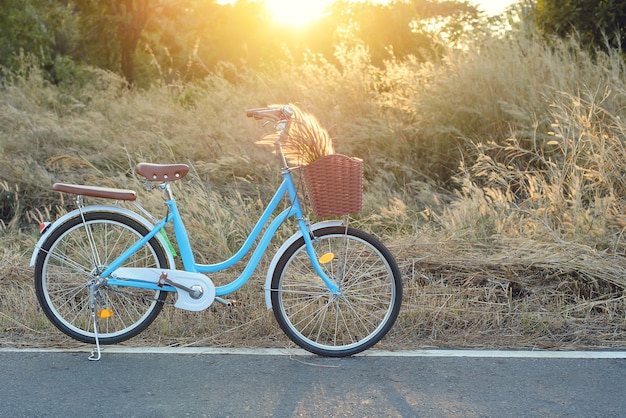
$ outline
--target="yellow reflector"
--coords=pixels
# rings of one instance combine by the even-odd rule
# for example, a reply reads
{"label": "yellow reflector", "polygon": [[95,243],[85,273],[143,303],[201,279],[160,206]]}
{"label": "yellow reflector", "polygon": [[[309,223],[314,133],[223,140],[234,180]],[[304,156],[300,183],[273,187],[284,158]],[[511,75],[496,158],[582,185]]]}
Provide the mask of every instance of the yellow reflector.
{"label": "yellow reflector", "polygon": [[325,264],[331,262],[334,258],[335,257],[333,253],[327,253],[323,255],[318,260],[320,264]]}
{"label": "yellow reflector", "polygon": [[97,316],[98,314],[98,317],[103,319],[106,318],[113,316],[113,311],[108,309],[105,309],[98,311]]}

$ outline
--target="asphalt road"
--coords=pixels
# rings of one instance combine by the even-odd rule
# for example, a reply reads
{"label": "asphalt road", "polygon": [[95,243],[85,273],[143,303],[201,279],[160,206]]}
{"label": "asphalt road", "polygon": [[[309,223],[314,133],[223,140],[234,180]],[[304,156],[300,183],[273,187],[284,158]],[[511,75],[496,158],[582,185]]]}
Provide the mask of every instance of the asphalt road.
{"label": "asphalt road", "polygon": [[335,359],[311,356],[214,354],[127,354],[105,353],[99,362],[89,362],[86,353],[0,352],[0,417],[316,417],[626,417],[626,359],[459,358],[439,357],[358,357]]}

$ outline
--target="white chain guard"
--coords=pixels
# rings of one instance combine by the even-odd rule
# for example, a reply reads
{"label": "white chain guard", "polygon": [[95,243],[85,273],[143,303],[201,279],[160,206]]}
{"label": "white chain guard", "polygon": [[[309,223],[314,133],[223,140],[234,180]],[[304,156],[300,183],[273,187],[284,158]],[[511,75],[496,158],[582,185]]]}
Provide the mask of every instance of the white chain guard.
{"label": "white chain guard", "polygon": [[192,298],[186,290],[176,288],[177,300],[174,305],[177,308],[192,311],[201,311],[209,307],[214,302],[216,294],[213,282],[207,277],[200,273],[190,272],[179,270],[152,268],[129,268],[123,267],[116,270],[112,275],[120,280],[127,279],[133,279],[158,284],[160,278],[163,273],[166,273],[169,280],[179,283],[189,288],[200,287],[202,291],[202,295],[197,299]]}

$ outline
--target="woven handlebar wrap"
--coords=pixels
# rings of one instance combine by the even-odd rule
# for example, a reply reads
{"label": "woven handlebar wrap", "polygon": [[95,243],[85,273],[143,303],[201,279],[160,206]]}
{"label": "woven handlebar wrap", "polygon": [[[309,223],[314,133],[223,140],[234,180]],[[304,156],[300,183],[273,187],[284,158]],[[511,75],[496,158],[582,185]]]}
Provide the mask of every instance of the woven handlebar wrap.
{"label": "woven handlebar wrap", "polygon": [[321,157],[303,168],[305,184],[314,214],[318,217],[340,216],[360,212],[362,208],[363,180],[363,164],[362,160],[339,154],[332,154]]}

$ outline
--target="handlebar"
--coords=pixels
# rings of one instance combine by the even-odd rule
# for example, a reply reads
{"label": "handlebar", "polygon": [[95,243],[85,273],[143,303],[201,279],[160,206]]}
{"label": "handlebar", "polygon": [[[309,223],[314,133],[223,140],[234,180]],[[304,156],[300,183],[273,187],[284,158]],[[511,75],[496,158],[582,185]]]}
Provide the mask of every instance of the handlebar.
{"label": "handlebar", "polygon": [[287,105],[278,107],[256,108],[247,110],[246,113],[247,117],[252,117],[258,120],[265,119],[269,119],[275,121],[287,121],[293,116],[294,112],[292,108]]}

